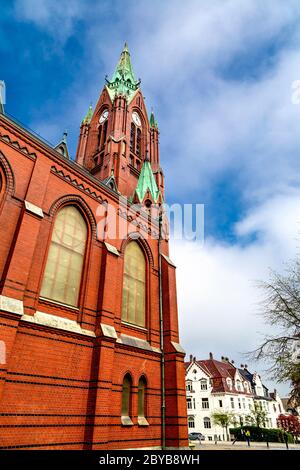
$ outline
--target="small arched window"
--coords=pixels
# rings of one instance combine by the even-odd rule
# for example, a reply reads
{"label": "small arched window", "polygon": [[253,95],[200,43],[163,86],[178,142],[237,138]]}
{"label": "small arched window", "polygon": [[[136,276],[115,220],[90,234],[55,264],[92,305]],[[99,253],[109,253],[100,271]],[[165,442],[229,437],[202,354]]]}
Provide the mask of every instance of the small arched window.
{"label": "small arched window", "polygon": [[131,123],[131,127],[130,140],[130,150],[133,152],[135,152],[135,142],[136,128],[134,124],[135,123]]}
{"label": "small arched window", "polygon": [[242,384],[240,380],[238,378],[236,381],[236,390],[238,391],[242,391]]}
{"label": "small arched window", "polygon": [[232,388],[232,382],[231,378],[227,378],[226,380],[228,388],[231,390]]}
{"label": "small arched window", "polygon": [[209,429],[211,428],[211,421],[209,417],[204,417],[203,421],[204,423],[204,428]]}
{"label": "small arched window", "polygon": [[188,428],[195,428],[195,422],[194,417],[188,417]]}
{"label": "small arched window", "polygon": [[98,137],[98,149],[100,149],[101,143],[102,130],[103,126],[101,125],[99,126]]}
{"label": "small arched window", "polygon": [[138,417],[145,417],[146,409],[146,389],[147,385],[146,380],[144,377],[141,377],[138,384]]}
{"label": "small arched window", "polygon": [[108,120],[106,120],[103,125],[102,137],[101,150],[104,148],[106,142],[107,136],[107,130],[108,124]]}
{"label": "small arched window", "polygon": [[78,209],[73,206],[66,206],[58,212],[55,221],[41,290],[40,295],[48,299],[61,302],[68,305],[77,306],[81,281],[84,256],[85,252],[87,236],[87,226],[85,221]]}
{"label": "small arched window", "polygon": [[131,398],[132,380],[130,375],[126,374],[123,380],[122,389],[122,407],[121,412],[122,418],[129,418],[131,414]]}
{"label": "small arched window", "polygon": [[125,250],[124,263],[123,291],[122,300],[122,320],[129,323],[144,327],[145,325],[145,306],[146,288],[145,290],[146,282],[146,267],[145,256],[138,243],[132,240],[127,246]]}
{"label": "small arched window", "polygon": [[139,157],[141,153],[141,131],[138,127],[137,131],[136,142],[136,153]]}

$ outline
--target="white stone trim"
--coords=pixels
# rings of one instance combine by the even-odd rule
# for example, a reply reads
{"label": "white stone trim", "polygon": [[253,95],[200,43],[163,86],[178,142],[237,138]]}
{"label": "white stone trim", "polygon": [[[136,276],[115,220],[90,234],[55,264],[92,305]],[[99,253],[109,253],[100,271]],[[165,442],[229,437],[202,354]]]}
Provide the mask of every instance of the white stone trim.
{"label": "white stone trim", "polygon": [[105,337],[109,337],[115,339],[119,338],[118,337],[115,329],[113,326],[102,323],[100,325],[102,332]]}
{"label": "white stone trim", "polygon": [[24,202],[26,211],[27,211],[41,218],[45,217],[44,216],[43,212],[41,208],[28,201],[25,200]]}
{"label": "white stone trim", "polygon": [[166,260],[168,264],[176,268],[176,266],[171,260],[168,256],[162,253],[161,256]]}
{"label": "white stone trim", "polygon": [[138,425],[141,426],[149,426],[149,423],[145,417],[138,417]]}
{"label": "white stone trim", "polygon": [[135,337],[124,334],[121,334],[119,338],[117,339],[117,343],[137,348],[148,351],[156,352],[157,353],[161,353],[161,350],[157,348],[152,347],[149,342],[140,338]]}
{"label": "white stone trim", "polygon": [[2,295],[0,295],[0,310],[11,313],[16,314],[21,316],[24,312],[23,305],[23,301]]}
{"label": "white stone trim", "polygon": [[128,416],[121,416],[121,424],[124,426],[132,426],[133,424],[133,423],[130,417]]}
{"label": "white stone trim", "polygon": [[179,352],[185,354],[185,351],[180,344],[172,341],[171,342],[172,345],[176,351],[177,352]]}
{"label": "white stone trim", "polygon": [[95,333],[88,330],[82,329],[80,325],[75,321],[65,318],[38,311],[36,311],[34,316],[26,315],[21,316],[21,320],[39,325],[46,326],[67,331],[72,332],[86,336],[95,337]]}
{"label": "white stone trim", "polygon": [[115,247],[112,245],[106,242],[104,242],[104,246],[105,245],[107,250],[111,253],[117,256],[120,256],[120,254],[116,247]]}

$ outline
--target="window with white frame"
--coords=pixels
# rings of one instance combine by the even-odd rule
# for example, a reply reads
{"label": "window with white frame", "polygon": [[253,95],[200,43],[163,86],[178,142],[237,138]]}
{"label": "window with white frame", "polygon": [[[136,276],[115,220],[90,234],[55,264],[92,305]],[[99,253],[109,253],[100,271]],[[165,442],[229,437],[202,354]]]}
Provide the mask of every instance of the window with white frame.
{"label": "window with white frame", "polygon": [[192,381],[187,381],[186,386],[186,390],[189,391],[193,391],[192,385]]}
{"label": "window with white frame", "polygon": [[209,402],[208,398],[202,398],[202,409],[209,409]]}
{"label": "window with white frame", "polygon": [[231,404],[231,408],[234,409],[235,408],[234,403],[234,399],[232,396],[230,399]]}
{"label": "window with white frame", "polygon": [[240,380],[238,378],[236,381],[235,387],[236,385],[236,390],[238,391],[242,391],[242,384]]}
{"label": "window with white frame", "polygon": [[241,408],[241,400],[242,399],[238,398],[238,406],[240,410]]}
{"label": "window with white frame", "polygon": [[192,399],[191,398],[187,398],[187,409],[192,409]]}
{"label": "window with white frame", "polygon": [[243,409],[246,409],[246,402],[245,398],[242,398]]}
{"label": "window with white frame", "polygon": [[208,388],[207,384],[207,380],[205,379],[201,379],[200,382],[200,386],[201,390],[207,390]]}
{"label": "window with white frame", "polygon": [[211,421],[209,417],[204,417],[203,421],[204,423],[204,428],[207,429],[211,429]]}
{"label": "window with white frame", "polygon": [[219,407],[222,408],[223,407],[223,403],[222,400],[219,400]]}
{"label": "window with white frame", "polygon": [[195,422],[194,417],[188,417],[188,427],[191,428],[195,428]]}
{"label": "window with white frame", "polygon": [[232,382],[231,378],[227,378],[226,381],[227,385],[230,390],[232,389]]}

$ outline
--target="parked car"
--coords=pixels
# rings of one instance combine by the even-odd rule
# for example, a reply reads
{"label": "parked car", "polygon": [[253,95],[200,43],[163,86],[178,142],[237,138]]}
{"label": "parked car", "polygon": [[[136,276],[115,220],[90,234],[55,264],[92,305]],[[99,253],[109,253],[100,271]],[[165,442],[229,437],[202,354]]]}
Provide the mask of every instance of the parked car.
{"label": "parked car", "polygon": [[199,440],[199,441],[201,440],[205,440],[205,436],[201,433],[195,432],[191,432],[193,433],[189,433],[188,437],[190,441]]}

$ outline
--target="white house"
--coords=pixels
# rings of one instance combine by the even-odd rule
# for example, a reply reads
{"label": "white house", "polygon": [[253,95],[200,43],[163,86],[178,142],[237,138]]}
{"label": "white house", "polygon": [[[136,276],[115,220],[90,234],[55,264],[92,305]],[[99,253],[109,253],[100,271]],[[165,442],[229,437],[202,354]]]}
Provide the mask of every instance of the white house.
{"label": "white house", "polygon": [[186,363],[186,389],[189,432],[199,432],[203,434],[207,440],[227,440],[226,429],[214,424],[212,416],[214,412],[220,412],[231,413],[235,418],[235,426],[246,424],[246,416],[250,414],[254,406],[254,399],[267,413],[266,427],[276,427],[276,420],[282,406],[277,395],[273,399],[268,393],[267,389],[262,385],[260,377],[256,374],[251,374],[246,368],[240,369],[236,368],[233,363],[229,362],[227,358],[224,358],[220,361],[214,359],[211,353],[208,360],[197,360],[191,356],[190,361]]}

